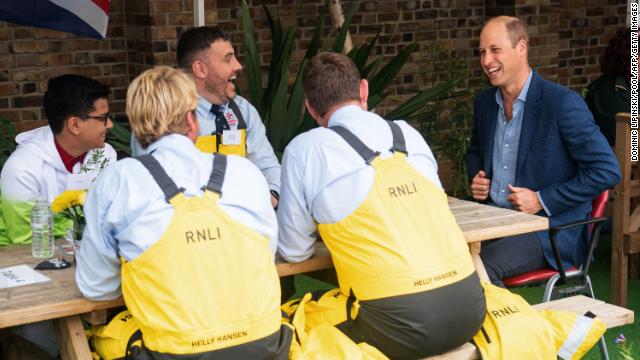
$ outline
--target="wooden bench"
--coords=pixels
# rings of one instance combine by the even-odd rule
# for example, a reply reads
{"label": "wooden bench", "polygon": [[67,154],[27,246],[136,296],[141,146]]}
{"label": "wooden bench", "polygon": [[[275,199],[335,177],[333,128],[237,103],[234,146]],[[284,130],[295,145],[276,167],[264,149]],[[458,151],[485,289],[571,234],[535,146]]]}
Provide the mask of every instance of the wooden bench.
{"label": "wooden bench", "polygon": [[[628,309],[611,304],[606,303],[600,300],[594,299],[581,295],[571,297],[534,305],[532,306],[538,311],[547,309],[568,311],[580,314],[590,311],[603,320],[608,329],[633,323],[634,321],[634,312]],[[475,346],[471,343],[467,343],[462,346],[447,353],[441,355],[430,357],[424,360],[450,360],[454,359],[459,360],[472,360],[481,359],[480,355]]]}

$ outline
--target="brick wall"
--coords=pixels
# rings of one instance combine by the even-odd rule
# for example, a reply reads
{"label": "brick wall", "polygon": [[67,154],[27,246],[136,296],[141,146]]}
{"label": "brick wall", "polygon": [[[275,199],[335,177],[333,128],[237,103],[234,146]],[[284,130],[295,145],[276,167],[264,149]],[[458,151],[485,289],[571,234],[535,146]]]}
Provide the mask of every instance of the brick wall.
{"label": "brick wall", "polygon": [[600,72],[599,63],[599,58],[610,40],[617,30],[625,26],[626,16],[626,0],[561,0],[560,5],[560,16],[558,30],[558,82],[579,91],[588,84],[599,76]]}
{"label": "brick wall", "polygon": [[124,108],[124,99],[121,95],[128,84],[127,54],[125,49],[123,0],[112,0],[112,10],[110,15],[107,39],[102,41],[77,37],[71,34],[50,30],[17,25],[0,22],[0,116],[8,117],[15,125],[19,132],[45,124],[42,108],[42,98],[49,78],[68,73],[76,73],[96,78],[112,87],[111,108],[120,113]]}
{"label": "brick wall", "polygon": [[[614,32],[625,23],[626,2],[621,0],[363,0],[350,28],[355,46],[362,44],[381,32],[376,52],[388,60],[409,43],[417,41],[423,49],[429,41],[437,41],[449,51],[449,56],[466,59],[477,77],[482,76],[477,57],[478,38],[482,23],[489,16],[500,14],[516,15],[526,20],[532,37],[530,55],[532,66],[545,76],[578,90],[599,75],[598,57]],[[0,22],[0,115],[10,118],[20,131],[44,124],[40,101],[49,77],[71,72],[92,76],[112,86],[111,108],[120,115],[124,110],[124,100],[128,83],[144,69],[161,64],[174,65],[176,38],[193,23],[193,0],[112,0],[107,40],[100,41],[77,37],[70,34]],[[322,1],[302,0],[266,0],[273,15],[287,27],[295,25],[299,26],[294,59],[302,57],[313,30]],[[231,34],[239,54],[242,59],[242,36],[239,0],[206,0],[206,24],[217,24]],[[424,87],[420,76],[421,54],[416,52],[395,81],[391,94],[407,97],[413,91]],[[257,0],[249,1],[259,44],[264,63],[270,58],[270,36],[266,18]],[[346,13],[354,1],[342,0]],[[444,74],[432,74],[431,80],[436,80]],[[384,105],[392,107],[394,99]],[[327,30],[331,24],[327,18]]]}

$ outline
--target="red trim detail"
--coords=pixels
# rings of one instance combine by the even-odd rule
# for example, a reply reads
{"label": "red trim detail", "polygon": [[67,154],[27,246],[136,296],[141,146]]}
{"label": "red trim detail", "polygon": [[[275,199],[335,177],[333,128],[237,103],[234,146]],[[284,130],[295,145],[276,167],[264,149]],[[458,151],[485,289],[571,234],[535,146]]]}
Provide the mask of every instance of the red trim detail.
{"label": "red trim detail", "polygon": [[[529,272],[515,276],[503,279],[503,284],[507,287],[515,287],[522,286],[526,284],[544,282],[559,272],[554,269],[550,268],[548,269],[541,269]],[[572,271],[577,270],[575,267],[571,267],[566,271]]]}
{"label": "red trim detail", "polygon": [[94,3],[103,10],[103,11],[107,16],[109,15],[110,1],[111,0],[90,0]]}

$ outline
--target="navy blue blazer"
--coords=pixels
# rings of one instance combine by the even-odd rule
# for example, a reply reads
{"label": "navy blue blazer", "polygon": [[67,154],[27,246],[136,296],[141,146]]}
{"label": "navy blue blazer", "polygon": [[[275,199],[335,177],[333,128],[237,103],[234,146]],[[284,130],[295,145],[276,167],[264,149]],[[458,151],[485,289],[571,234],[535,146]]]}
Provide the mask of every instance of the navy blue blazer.
{"label": "navy blue blazer", "polygon": [[[544,79],[534,72],[526,98],[517,161],[514,186],[539,191],[544,203],[551,213],[550,227],[588,218],[591,210],[591,202],[594,197],[620,180],[620,169],[611,148],[596,124],[582,97],[570,89]],[[495,130],[499,108],[495,100],[497,88],[493,87],[481,93],[474,102],[474,124],[471,141],[466,160],[469,180],[480,170],[484,170],[488,179],[492,178],[492,160]],[[581,265],[587,250],[586,231],[577,230],[563,231],[558,234],[558,246],[564,267]],[[548,231],[537,232],[547,262],[557,268],[550,245]],[[547,216],[543,209],[536,215]]]}

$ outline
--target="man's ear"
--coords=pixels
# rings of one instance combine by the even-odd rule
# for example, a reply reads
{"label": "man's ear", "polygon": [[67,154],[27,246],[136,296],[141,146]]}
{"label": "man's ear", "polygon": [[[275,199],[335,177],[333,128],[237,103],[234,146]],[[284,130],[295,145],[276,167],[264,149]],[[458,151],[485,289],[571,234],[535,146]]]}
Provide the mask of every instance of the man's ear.
{"label": "man's ear", "polygon": [[521,55],[527,56],[527,51],[528,45],[526,40],[522,39],[520,39],[517,44],[518,50]]}
{"label": "man's ear", "polygon": [[318,125],[322,127],[326,127],[326,125],[323,125],[324,122],[322,118],[318,113],[310,104],[306,98],[305,100],[305,106],[314,120],[318,123]]}
{"label": "man's ear", "polygon": [[369,91],[368,86],[368,81],[365,79],[361,79],[359,85],[360,102],[362,107],[364,110],[368,110],[368,106],[367,104]]}
{"label": "man's ear", "polygon": [[187,116],[185,117],[185,121],[188,128],[188,131],[186,135],[191,141],[195,143],[199,133],[199,124],[197,116],[195,116],[193,111],[189,111],[188,113],[187,111]]}
{"label": "man's ear", "polygon": [[207,68],[206,70],[207,65],[203,63],[204,62],[198,60],[194,60],[191,65],[191,71],[192,75],[198,78],[205,78],[207,74]]}
{"label": "man's ear", "polygon": [[64,126],[70,133],[74,135],[78,135],[80,132],[80,121],[84,121],[79,118],[75,116],[71,116],[65,120],[65,124]]}

